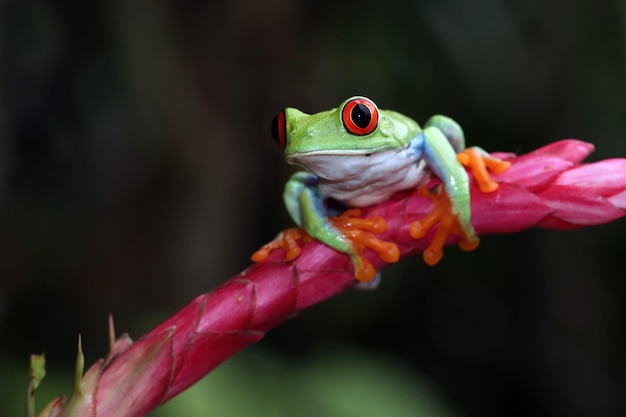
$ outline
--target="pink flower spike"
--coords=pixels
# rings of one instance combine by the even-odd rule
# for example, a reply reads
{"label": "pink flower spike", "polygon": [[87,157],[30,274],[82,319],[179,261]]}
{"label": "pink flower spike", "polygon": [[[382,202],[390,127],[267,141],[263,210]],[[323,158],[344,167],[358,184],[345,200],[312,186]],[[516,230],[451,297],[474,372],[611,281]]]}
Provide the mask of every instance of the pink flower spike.
{"label": "pink flower spike", "polygon": [[[108,416],[144,415],[161,403],[166,393],[173,367],[172,340],[174,329],[156,334],[152,333],[140,339],[122,354],[124,361],[114,358],[101,374],[97,389],[96,406],[99,414]],[[132,414],[127,413],[132,409]]]}
{"label": "pink flower spike", "polygon": [[[73,398],[72,409],[64,409],[62,416],[87,415],[94,417],[140,417],[187,388],[233,354],[262,338],[265,332],[304,309],[340,293],[356,284],[350,259],[317,241],[304,244],[300,256],[292,262],[285,262],[283,250],[274,250],[265,261],[252,265],[210,293],[202,295],[133,344],[126,335],[111,345],[111,352],[105,361],[97,362],[85,375],[82,393],[83,404],[77,404],[79,397]],[[568,229],[605,223],[624,217],[626,204],[626,159],[612,159],[591,164],[578,163],[593,150],[593,145],[575,140],[563,140],[519,157],[506,157],[512,164],[509,170],[492,177],[499,182],[498,191],[483,194],[473,180],[471,185],[472,221],[478,234],[510,233],[533,227]],[[394,196],[388,201],[361,211],[364,217],[382,216],[386,220],[387,230],[377,238],[397,243],[402,258],[422,253],[433,237],[433,230],[421,239],[412,239],[408,233],[411,223],[426,216],[433,207],[432,201],[410,190]],[[367,256],[375,268],[382,269],[387,265],[372,251]],[[74,414],[72,410],[91,410],[90,414]],[[453,244],[455,239],[448,239],[447,244]]]}

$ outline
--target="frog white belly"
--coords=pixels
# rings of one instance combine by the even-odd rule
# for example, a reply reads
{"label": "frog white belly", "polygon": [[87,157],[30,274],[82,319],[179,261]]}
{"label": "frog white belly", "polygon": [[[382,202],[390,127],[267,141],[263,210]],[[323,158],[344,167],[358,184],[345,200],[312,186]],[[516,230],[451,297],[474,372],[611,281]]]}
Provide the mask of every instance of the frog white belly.
{"label": "frog white belly", "polygon": [[324,200],[332,198],[351,207],[363,207],[379,203],[386,200],[396,192],[416,187],[426,182],[430,177],[425,167],[425,162],[414,152],[407,149],[399,149],[373,153],[369,156],[356,154],[344,155],[330,155],[326,154],[302,155],[297,159],[319,178],[319,189],[320,197]]}

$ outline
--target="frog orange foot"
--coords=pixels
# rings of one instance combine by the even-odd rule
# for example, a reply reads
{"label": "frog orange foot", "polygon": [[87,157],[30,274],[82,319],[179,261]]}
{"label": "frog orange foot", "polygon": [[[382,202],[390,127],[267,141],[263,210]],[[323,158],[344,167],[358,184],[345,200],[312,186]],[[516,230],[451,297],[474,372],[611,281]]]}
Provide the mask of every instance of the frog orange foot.
{"label": "frog orange foot", "polygon": [[432,266],[439,262],[443,255],[443,247],[450,233],[460,238],[459,247],[465,251],[470,251],[476,249],[479,243],[479,239],[475,236],[467,236],[459,222],[457,217],[452,211],[452,205],[447,195],[443,190],[443,185],[438,185],[433,192],[426,187],[419,187],[416,193],[420,196],[429,198],[434,204],[434,208],[432,212],[423,219],[412,223],[410,227],[410,234],[412,238],[417,239],[423,238],[434,225],[438,222],[438,227],[432,241],[423,253],[424,260],[427,264]]}
{"label": "frog orange foot", "polygon": [[503,172],[510,167],[510,162],[501,160],[493,157],[479,147],[472,147],[464,150],[457,154],[457,160],[464,166],[468,168],[477,182],[481,191],[485,193],[495,192],[498,188],[498,183],[493,180],[489,174],[488,170],[495,174]]}
{"label": "frog orange foot", "polygon": [[301,248],[297,241],[304,243],[310,242],[312,239],[303,228],[290,228],[283,231],[279,234],[270,242],[264,245],[251,256],[251,260],[254,262],[260,262],[266,259],[273,250],[278,249],[283,249],[285,253],[284,260],[289,262],[295,259],[300,255]]}
{"label": "frog orange foot", "polygon": [[331,217],[330,221],[334,228],[338,230],[343,237],[350,242],[350,247],[348,253],[354,265],[355,271],[355,276],[359,281],[366,282],[371,281],[375,276],[376,270],[364,255],[365,249],[370,249],[377,253],[384,262],[391,263],[398,262],[400,253],[396,244],[376,238],[373,234],[378,234],[383,233],[386,229],[386,222],[382,217],[366,218],[355,217],[361,215],[361,210],[357,209],[349,209],[340,215]]}

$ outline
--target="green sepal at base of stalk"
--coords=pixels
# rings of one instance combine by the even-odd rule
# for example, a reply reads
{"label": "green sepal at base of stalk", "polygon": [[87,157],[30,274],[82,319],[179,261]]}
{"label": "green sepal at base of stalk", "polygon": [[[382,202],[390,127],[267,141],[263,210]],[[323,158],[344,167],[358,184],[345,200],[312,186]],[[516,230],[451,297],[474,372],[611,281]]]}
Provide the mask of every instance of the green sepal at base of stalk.
{"label": "green sepal at base of stalk", "polygon": [[26,417],[35,417],[35,391],[38,387],[45,376],[45,354],[40,355],[32,354],[30,358],[30,371],[26,405]]}
{"label": "green sepal at base of stalk", "polygon": [[[40,417],[63,417],[80,416],[85,407],[83,395],[84,385],[83,375],[84,369],[84,355],[82,349],[82,340],[79,334],[73,389],[69,400],[65,404],[65,396],[59,396],[54,399],[37,415]],[[31,355],[30,382],[28,392],[26,417],[35,417],[35,401],[34,397],[35,389],[39,386],[45,375],[45,359],[44,355]]]}
{"label": "green sepal at base of stalk", "polygon": [[74,378],[74,383],[71,396],[70,396],[66,405],[63,411],[63,416],[69,416],[78,415],[79,408],[83,400],[83,394],[82,385],[84,366],[84,355],[82,349],[82,339],[79,333],[78,341],[76,362]]}

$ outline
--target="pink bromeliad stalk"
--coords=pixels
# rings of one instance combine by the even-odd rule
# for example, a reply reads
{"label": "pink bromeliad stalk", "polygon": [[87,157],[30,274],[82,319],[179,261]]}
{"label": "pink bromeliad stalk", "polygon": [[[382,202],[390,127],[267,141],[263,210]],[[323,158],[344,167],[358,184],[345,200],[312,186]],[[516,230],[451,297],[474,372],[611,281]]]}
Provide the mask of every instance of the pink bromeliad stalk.
{"label": "pink bromeliad stalk", "polygon": [[[304,244],[300,256],[292,262],[285,262],[282,250],[273,251],[266,261],[252,265],[211,292],[200,296],[160,325],[134,343],[125,335],[117,340],[111,335],[112,343],[108,357],[95,363],[82,377],[82,363],[80,354],[75,391],[65,405],[60,397],[52,402],[40,415],[49,417],[60,416],[120,417],[143,416],[187,388],[230,356],[262,338],[264,333],[301,310],[342,292],[355,284],[351,262],[346,255],[337,252],[316,241]],[[626,159],[611,159],[589,164],[580,163],[593,149],[593,145],[575,140],[563,140],[518,157],[507,154],[493,154],[500,158],[510,160],[512,166],[506,171],[493,177],[499,184],[498,191],[485,194],[472,184],[472,221],[478,235],[514,232],[533,227],[562,230],[606,223],[624,216],[626,207]],[[383,217],[387,224],[386,232],[376,237],[396,243],[403,258],[421,253],[434,237],[431,231],[422,240],[410,237],[410,224],[428,215],[433,206],[430,200],[413,192],[405,192],[397,195],[388,201],[362,211],[362,217]],[[368,258],[375,268],[382,269],[386,263],[373,253],[368,253]],[[42,366],[35,361],[33,374],[37,375]],[[42,377],[34,377],[33,391]],[[454,243],[454,239],[448,239],[447,244]]]}

